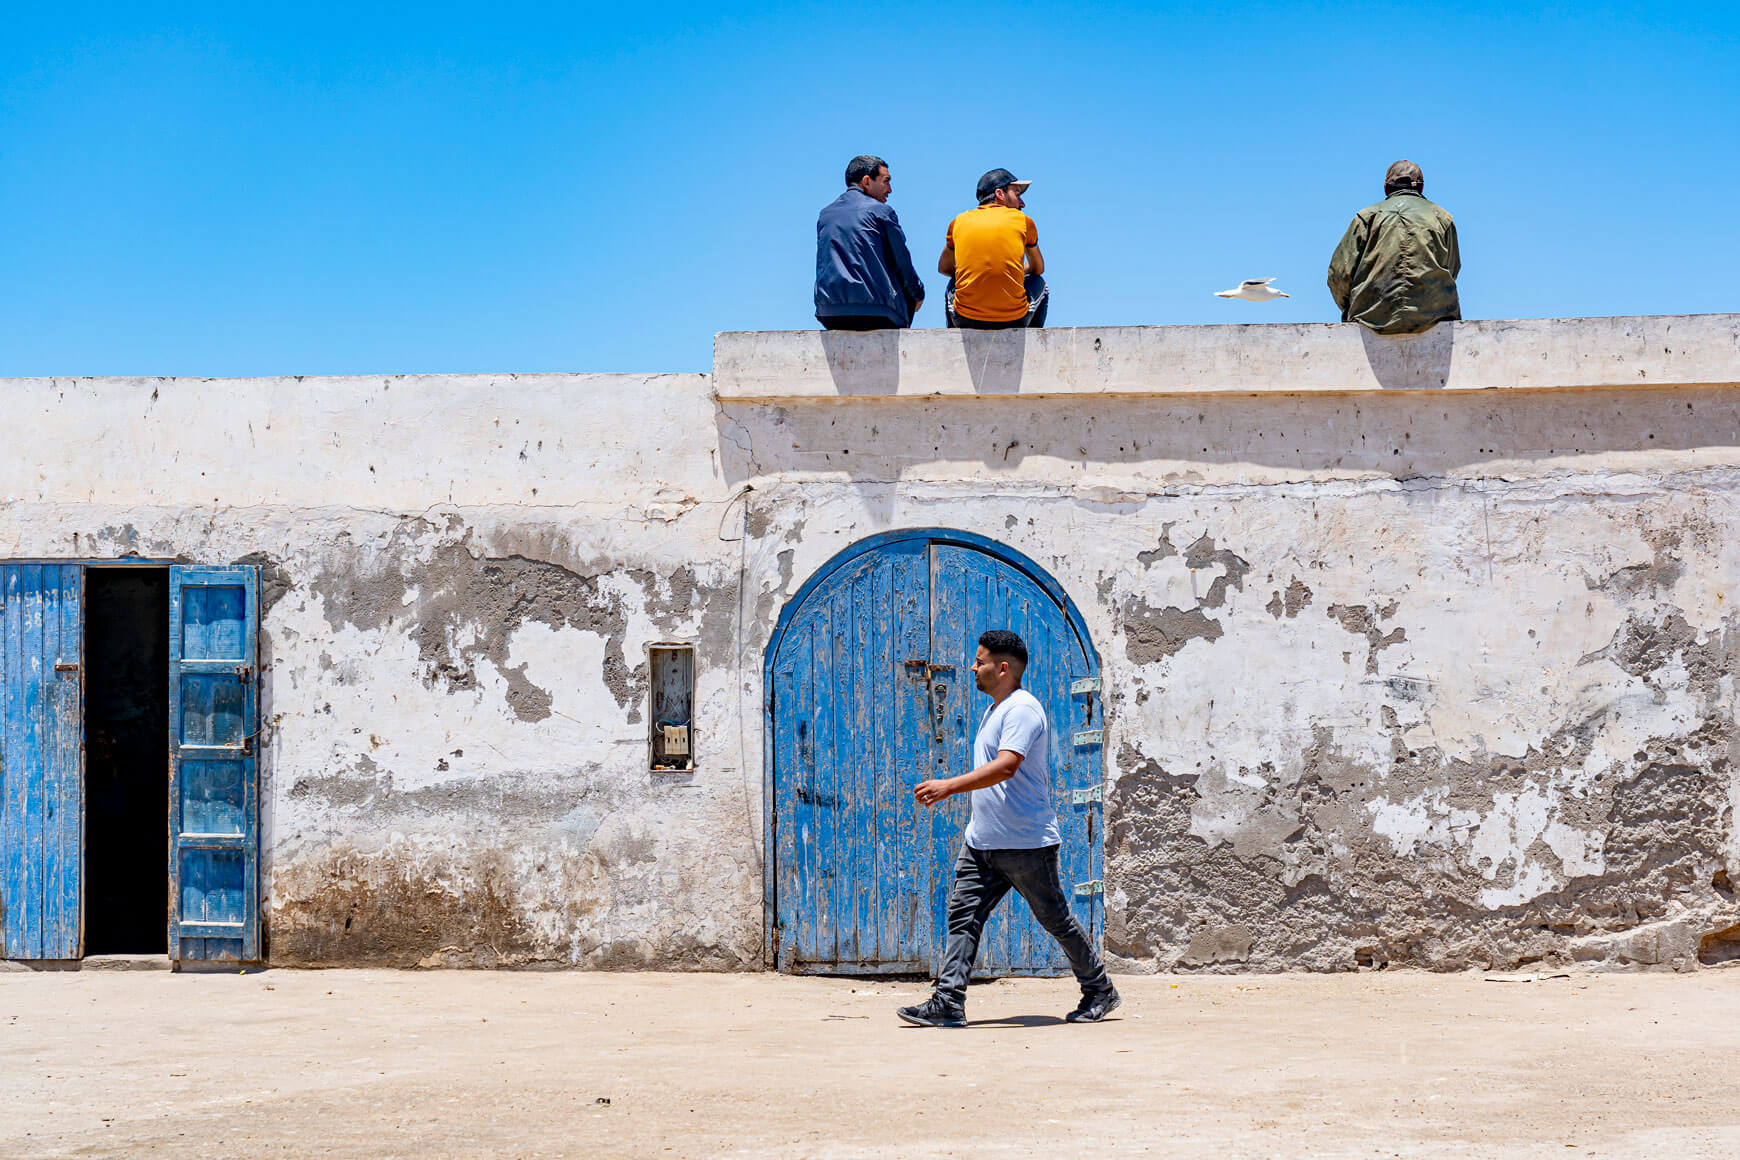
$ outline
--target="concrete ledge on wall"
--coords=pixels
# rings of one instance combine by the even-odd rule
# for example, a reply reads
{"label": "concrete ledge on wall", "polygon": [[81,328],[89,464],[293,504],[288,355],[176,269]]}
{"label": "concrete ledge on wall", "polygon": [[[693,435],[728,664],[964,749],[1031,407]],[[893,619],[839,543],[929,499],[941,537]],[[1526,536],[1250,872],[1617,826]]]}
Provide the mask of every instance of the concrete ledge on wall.
{"label": "concrete ledge on wall", "polygon": [[871,332],[727,332],[716,335],[713,384],[719,399],[749,401],[927,396],[1163,395],[1640,387],[1729,385],[1740,382],[1740,314],[1493,320],[1441,324],[1424,334],[1386,337],[1353,324],[1276,324],[1079,328],[998,331],[906,330]]}

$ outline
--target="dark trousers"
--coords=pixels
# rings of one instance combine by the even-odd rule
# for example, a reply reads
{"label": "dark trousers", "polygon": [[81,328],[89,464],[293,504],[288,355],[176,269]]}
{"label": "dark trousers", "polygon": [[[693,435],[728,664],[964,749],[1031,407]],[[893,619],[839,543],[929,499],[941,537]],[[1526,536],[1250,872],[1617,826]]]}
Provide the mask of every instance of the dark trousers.
{"label": "dark trousers", "polygon": [[936,992],[956,1002],[962,1002],[985,924],[1011,887],[1024,899],[1038,921],[1061,945],[1084,993],[1096,993],[1111,987],[1104,965],[1083,928],[1070,912],[1059,878],[1059,846],[1032,849],[980,850],[962,844],[948,906],[948,931],[943,960],[937,974]]}
{"label": "dark trousers", "polygon": [[1045,324],[1049,301],[1049,289],[1042,276],[1033,274],[1025,277],[1024,288],[1029,301],[1029,312],[1023,318],[1005,321],[984,321],[967,318],[958,314],[955,309],[955,296],[953,279],[948,285],[945,297],[945,312],[948,326],[952,328],[981,329],[1042,328]]}
{"label": "dark trousers", "polygon": [[825,329],[839,331],[865,331],[902,328],[902,324],[882,316],[872,315],[837,315],[817,318]]}

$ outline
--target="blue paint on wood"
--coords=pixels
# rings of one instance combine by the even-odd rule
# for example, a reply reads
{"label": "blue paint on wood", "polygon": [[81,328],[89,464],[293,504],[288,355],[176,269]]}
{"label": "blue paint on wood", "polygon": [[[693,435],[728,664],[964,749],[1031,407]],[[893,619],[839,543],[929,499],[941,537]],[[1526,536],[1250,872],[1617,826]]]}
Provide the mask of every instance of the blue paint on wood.
{"label": "blue paint on wood", "polygon": [[82,566],[76,564],[12,563],[0,565],[0,655],[0,872],[0,922],[5,957],[19,959],[72,959],[82,954],[83,771],[82,766]]}
{"label": "blue paint on wood", "polygon": [[172,567],[170,578],[170,956],[178,960],[259,960],[257,745],[258,721],[258,570],[252,566],[222,567]]}
{"label": "blue paint on wood", "polygon": [[76,958],[82,956],[82,897],[84,825],[82,744],[83,728],[82,712],[83,566],[71,564],[45,567],[45,651],[47,724],[44,805],[44,956],[51,958]]}
{"label": "blue paint on wood", "polygon": [[[980,537],[944,531],[907,531],[874,537],[844,551],[807,582],[782,613],[768,653],[771,940],[779,966],[794,970],[877,973],[930,971],[944,941],[947,896],[969,806],[963,795],[932,811],[915,806],[910,787],[926,777],[959,775],[972,767],[972,739],[989,700],[974,688],[969,667],[979,633],[990,627],[1012,627],[1028,641],[1031,655],[1026,684],[1045,705],[1052,724],[1053,797],[1064,835],[1063,874],[1078,916],[1097,940],[1102,922],[1097,897],[1073,898],[1073,884],[1099,876],[1098,803],[1072,804],[1073,790],[1101,784],[1101,749],[1071,745],[1085,715],[1097,715],[1097,695],[1070,695],[1071,682],[1099,671],[1081,619],[1057,585],[1028,559]],[[1053,974],[1068,971],[1063,955],[1014,898],[993,917],[982,951],[980,973]]]}

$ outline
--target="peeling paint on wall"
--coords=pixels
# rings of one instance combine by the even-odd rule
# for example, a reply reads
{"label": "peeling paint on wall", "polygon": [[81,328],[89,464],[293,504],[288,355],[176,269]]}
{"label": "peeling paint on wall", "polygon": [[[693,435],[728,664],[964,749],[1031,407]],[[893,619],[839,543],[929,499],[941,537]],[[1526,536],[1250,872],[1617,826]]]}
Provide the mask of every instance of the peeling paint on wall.
{"label": "peeling paint on wall", "polygon": [[[1180,397],[843,396],[764,403],[714,398],[701,376],[460,376],[234,384],[82,380],[51,395],[25,383],[15,396],[56,433],[0,455],[0,538],[13,556],[139,556],[260,565],[263,585],[263,857],[268,947],[273,963],[759,969],[763,960],[762,652],[782,607],[813,572],[849,544],[894,527],[947,527],[994,537],[1039,562],[1077,603],[1102,662],[1106,724],[1105,947],[1124,969],[1235,970],[1512,967],[1541,962],[1686,969],[1740,959],[1737,669],[1740,561],[1740,390],[1732,387]],[[696,646],[696,770],[647,769],[647,645],[670,640]],[[235,455],[185,441],[214,389],[236,398]],[[903,395],[923,367],[894,367]]]}

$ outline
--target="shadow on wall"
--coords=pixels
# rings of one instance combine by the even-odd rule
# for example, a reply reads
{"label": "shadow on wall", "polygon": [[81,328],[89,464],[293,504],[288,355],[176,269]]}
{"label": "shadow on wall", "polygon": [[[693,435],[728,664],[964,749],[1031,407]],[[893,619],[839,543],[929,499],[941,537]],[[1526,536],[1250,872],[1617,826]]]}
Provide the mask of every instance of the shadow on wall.
{"label": "shadow on wall", "polygon": [[1362,326],[1358,327],[1366,358],[1376,380],[1386,389],[1441,389],[1449,382],[1456,327],[1440,324],[1423,333],[1407,335],[1379,335]]}
{"label": "shadow on wall", "polygon": [[[820,335],[831,378],[840,397],[892,396],[898,393],[900,374],[900,336],[905,332],[893,329],[863,332],[825,331]],[[1018,394],[1025,364],[1026,330],[1014,329],[1001,331],[964,330],[951,332],[960,338],[975,391],[981,394]]]}
{"label": "shadow on wall", "polygon": [[831,378],[841,397],[890,396],[897,394],[900,373],[899,342],[901,331],[890,329],[873,331],[824,331],[820,335]]}
{"label": "shadow on wall", "polygon": [[[1246,484],[1283,482],[1327,471],[1408,478],[1477,473],[1497,465],[1538,464],[1588,455],[1713,450],[1716,462],[1733,463],[1740,440],[1740,386],[1672,389],[1635,389],[1369,392],[1349,394],[1027,397],[917,397],[770,403],[722,400],[716,412],[725,477],[732,483],[776,473],[830,473],[865,482],[996,477],[1048,482],[1092,480],[1097,469],[1160,481],[1230,464]],[[1431,378],[1448,355],[1448,330],[1441,340],[1422,334],[1409,349],[1386,352],[1385,382],[1398,387],[1406,376]],[[995,354],[980,363],[983,394],[1002,394],[1011,382],[998,343],[1020,341],[1017,332],[977,334]],[[897,358],[888,359],[886,375],[896,374]]]}
{"label": "shadow on wall", "polygon": [[969,372],[976,392],[980,394],[1018,394],[1022,379],[1025,357],[1027,331],[1023,328],[999,331],[965,330],[960,332]]}

